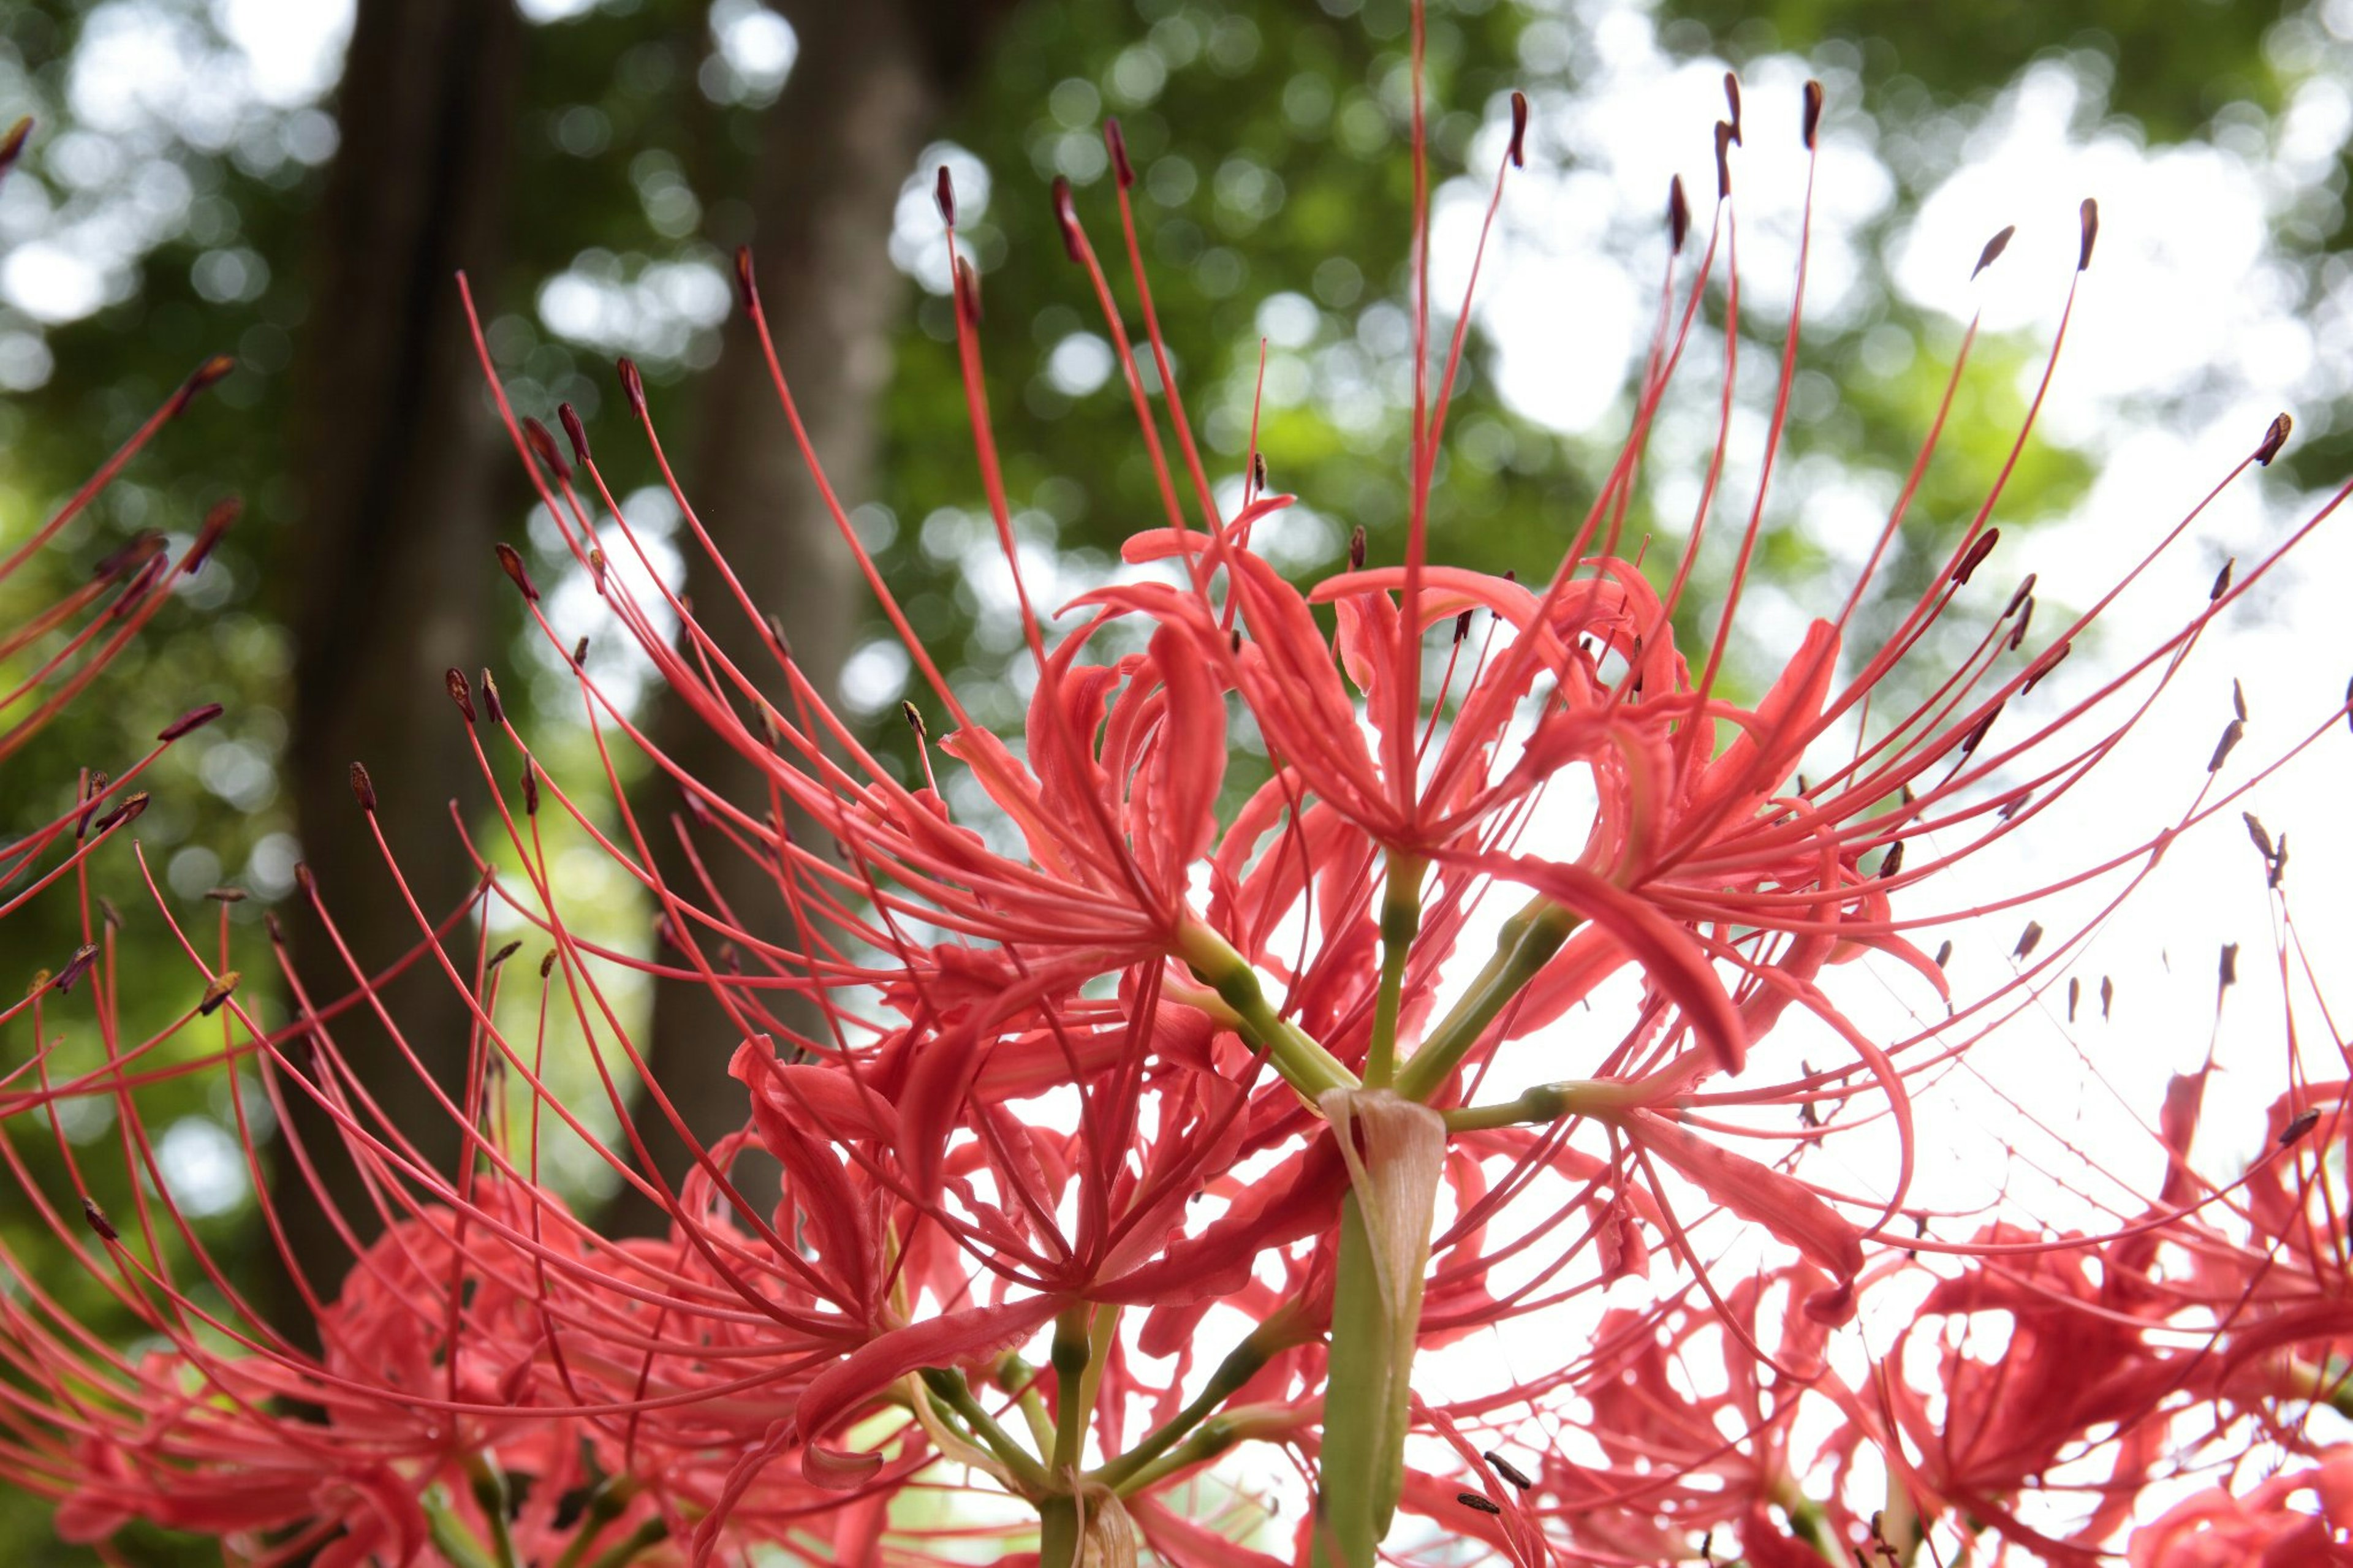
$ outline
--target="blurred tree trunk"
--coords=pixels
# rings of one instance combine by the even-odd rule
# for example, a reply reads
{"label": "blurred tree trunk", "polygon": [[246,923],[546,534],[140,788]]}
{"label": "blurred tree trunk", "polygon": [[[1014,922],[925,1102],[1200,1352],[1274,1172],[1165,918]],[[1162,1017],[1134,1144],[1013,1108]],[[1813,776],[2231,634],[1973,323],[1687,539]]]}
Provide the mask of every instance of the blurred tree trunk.
{"label": "blurred tree trunk", "polygon": [[[464,900],[474,877],[451,828],[448,802],[480,799],[478,769],[442,683],[446,667],[474,670],[491,658],[503,616],[491,549],[504,465],[513,462],[485,411],[453,273],[464,267],[480,289],[493,284],[501,255],[510,134],[520,79],[521,20],[508,0],[360,0],[339,102],[342,142],[321,210],[296,461],[303,495],[295,626],[294,801],[302,851],[344,940],[371,972],[417,944],[420,937],[355,804],[347,768],[355,760],[375,765],[383,829],[419,903],[437,921]],[[401,1130],[445,1172],[459,1146],[456,1128],[372,1016],[353,1011],[329,1026],[343,1055]],[[428,957],[385,993],[403,1036],[446,1090],[459,1092],[469,1038],[469,1011]],[[275,1181],[295,1258],[330,1293],[349,1256],[289,1158]],[[299,1132],[337,1205],[365,1237],[378,1220],[328,1118],[291,1093]],[[320,1005],[351,989],[351,974],[315,915],[298,909],[286,922],[302,983]],[[470,944],[451,954],[470,973]]]}
{"label": "blurred tree trunk", "polygon": [[[752,199],[758,284],[784,370],[826,473],[846,507],[870,498],[880,433],[880,398],[890,374],[890,339],[907,298],[907,282],[886,255],[900,190],[1011,0],[801,0],[782,5],[800,47],[786,88],[768,117]],[[830,694],[868,595],[790,437],[748,316],[738,310],[726,328],[721,358],[703,392],[696,508],[755,604],[777,616],[811,682]],[[705,986],[681,983],[658,985],[650,1069],[703,1143],[743,1127],[748,1102],[727,1069],[742,1033]],[[657,726],[660,742],[681,765],[756,815],[765,815],[768,793],[753,768],[673,703]],[[789,911],[766,868],[705,841],[705,864],[721,895],[746,928],[786,947],[796,940]],[[774,660],[711,564],[691,551],[686,589],[706,627],[745,671],[774,671]],[[662,779],[644,801],[670,884],[702,900],[669,824],[677,793]],[[637,1121],[659,1168],[675,1180],[691,1163],[661,1111],[644,1106]],[[632,1189],[624,1189],[613,1219],[626,1229],[657,1228],[660,1214]],[[790,1027],[821,1038],[820,1017],[762,993]],[[827,843],[804,821],[795,830],[803,843]]]}

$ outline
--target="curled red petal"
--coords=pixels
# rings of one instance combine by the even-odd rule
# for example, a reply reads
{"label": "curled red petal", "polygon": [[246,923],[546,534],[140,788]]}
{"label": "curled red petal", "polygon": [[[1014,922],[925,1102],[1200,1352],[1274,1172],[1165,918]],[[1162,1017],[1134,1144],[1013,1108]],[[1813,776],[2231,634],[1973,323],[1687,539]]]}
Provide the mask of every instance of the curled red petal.
{"label": "curled red petal", "polygon": [[1701,1039],[1725,1072],[1737,1073],[1745,1063],[1747,1037],[1740,1016],[1697,941],[1639,897],[1577,866],[1503,855],[1465,857],[1472,865],[1524,883],[1609,931],[1643,969],[1648,979],[1684,1011]]}
{"label": "curled red petal", "polygon": [[1863,1262],[1860,1227],[1844,1218],[1802,1183],[1763,1163],[1698,1137],[1683,1126],[1647,1111],[1635,1110],[1620,1123],[1639,1145],[1668,1163],[1730,1212],[1762,1226],[1840,1280],[1824,1305],[1852,1309],[1852,1283]]}
{"label": "curled red petal", "polygon": [[1008,1303],[948,1312],[875,1338],[813,1379],[800,1399],[795,1415],[795,1431],[805,1446],[802,1472],[811,1483],[831,1489],[851,1489],[881,1468],[881,1456],[827,1448],[820,1440],[847,1416],[903,1376],[919,1370],[969,1365],[987,1360],[1025,1340],[1060,1309],[1060,1300],[1041,1296]]}

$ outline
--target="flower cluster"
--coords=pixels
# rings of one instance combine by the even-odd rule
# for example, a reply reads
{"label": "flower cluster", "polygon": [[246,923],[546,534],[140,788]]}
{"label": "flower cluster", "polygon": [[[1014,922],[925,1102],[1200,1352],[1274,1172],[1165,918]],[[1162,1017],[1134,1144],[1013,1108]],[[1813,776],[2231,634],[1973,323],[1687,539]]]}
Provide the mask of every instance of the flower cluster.
{"label": "flower cluster", "polygon": [[[2326,510],[2110,676],[2052,696],[2093,613],[2037,626],[2030,578],[1953,659],[1950,623],[1974,613],[2000,490],[1944,537],[1943,562],[1876,648],[1851,636],[1931,458],[1933,437],[1837,613],[1790,648],[1744,642],[1738,613],[1797,363],[1803,248],[1757,490],[1712,615],[1689,601],[1733,427],[1736,85],[1717,132],[1717,199],[1703,236],[1672,190],[1658,331],[1617,464],[1542,581],[1495,577],[1434,558],[1430,506],[1468,306],[1433,342],[1419,226],[1409,528],[1305,587],[1251,547],[1292,500],[1252,455],[1221,489],[1178,396],[1108,125],[1127,278],[1115,287],[1066,186],[1052,194],[1135,406],[1166,514],[1124,552],[1127,571],[1050,614],[1029,604],[987,415],[977,280],[955,275],[955,319],[981,479],[1023,607],[1028,716],[1018,736],[976,726],[831,492],[773,354],[780,408],[926,689],[909,705],[922,780],[902,779],[738,587],[734,604],[689,607],[659,574],[567,405],[561,438],[491,390],[575,567],[655,673],[759,786],[723,794],[674,765],[560,624],[520,556],[499,560],[576,682],[604,775],[577,790],[536,754],[488,674],[448,672],[494,808],[461,827],[481,890],[458,910],[417,909],[415,963],[440,971],[472,1019],[463,1081],[432,1085],[462,1157],[439,1168],[368,1092],[337,1021],[372,1016],[402,1039],[368,972],[312,997],[280,961],[292,1022],[276,1024],[240,984],[225,913],[216,943],[157,900],[198,981],[165,1034],[123,1038],[111,942],[94,942],[1,1017],[0,1116],[47,1125],[69,1185],[0,1142],[25,1200],[148,1338],[134,1353],[93,1336],[22,1260],[0,1257],[0,1475],[59,1500],[58,1531],[97,1541],[133,1519],[215,1536],[236,1560],[481,1567],[752,1561],[916,1563],[1033,1552],[1046,1565],[1952,1560],[1951,1544],[2088,1563],[2125,1540],[2135,1564],[2348,1561],[2353,1451],[2312,1434],[2346,1400],[2337,1345],[2352,1330],[2341,1193],[2347,1084],[2301,1083],[2278,1105],[2266,1152],[2234,1179],[2191,1162],[2203,1076],[2168,1100],[2162,1187],[2102,1229],[1953,1215],[1913,1200],[1915,1095],[2063,975],[2097,912],[2068,933],[2028,926],[2008,979],[1960,994],[1916,937],[1957,868],[1994,862],[2158,705],[2200,632],[2270,572]],[[260,1225],[282,1235],[261,1166],[265,1105],[280,1181],[319,1184],[297,1103],[322,1114],[360,1172],[370,1212],[339,1214],[355,1261],[339,1282],[288,1257],[310,1321],[270,1321],[209,1255],[174,1198],[140,1116],[141,1096],[193,1070],[225,1075],[253,1167]],[[1663,574],[1620,548],[1647,439],[1710,301],[1720,301],[1724,414],[1704,500]],[[703,986],[733,1022],[742,1131],[706,1146],[650,1080],[615,994],[627,971]],[[53,704],[169,590],[151,548],[0,640]],[[0,857],[0,914],[116,851],[125,776]],[[547,849],[557,823],[644,891],[662,943],[649,957],[583,936]],[[572,1213],[543,1168],[558,1122],[667,1216],[654,1238],[609,1236]],[[2126,882],[2243,791],[2217,783],[2242,720],[2183,820],[2078,864],[2011,867],[1994,909],[2112,873]],[[116,1110],[135,1211],[88,1198],[90,1152],[64,1135],[60,1107],[96,1099]],[[653,841],[765,869],[766,907],[731,905],[715,879],[658,871]],[[640,751],[683,804],[672,823],[642,820],[615,743]],[[1891,1031],[1841,1001],[1846,975],[1909,990],[1911,1026]],[[555,1089],[551,1037],[587,1057],[609,1104],[584,1108]],[[741,613],[764,630],[765,668],[744,668],[703,618]],[[639,1126],[667,1121],[691,1153],[683,1173],[646,1159]],[[2177,543],[2199,508],[2094,597],[2095,611]],[[103,1065],[53,1068],[64,1032],[96,1029]],[[289,914],[332,926],[332,905],[306,878]],[[1489,223],[1522,155],[1517,100]],[[642,389],[626,361],[626,402],[659,459]],[[1728,671],[1779,660],[1753,702]],[[2097,210],[2086,202],[2078,276],[2092,264]]]}

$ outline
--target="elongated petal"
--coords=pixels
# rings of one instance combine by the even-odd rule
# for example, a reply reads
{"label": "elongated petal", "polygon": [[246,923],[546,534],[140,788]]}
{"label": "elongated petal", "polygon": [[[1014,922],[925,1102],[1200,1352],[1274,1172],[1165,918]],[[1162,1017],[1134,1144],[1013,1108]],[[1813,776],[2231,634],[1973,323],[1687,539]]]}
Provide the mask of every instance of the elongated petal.
{"label": "elongated petal", "polygon": [[1647,1111],[1636,1110],[1620,1123],[1637,1142],[1702,1189],[1710,1199],[1745,1219],[1759,1225],[1842,1282],[1851,1282],[1862,1268],[1863,1258],[1860,1227],[1844,1218],[1800,1182],[1765,1164],[1700,1138],[1682,1125]]}
{"label": "elongated petal", "polygon": [[966,1366],[983,1362],[1021,1342],[1055,1314],[1062,1303],[1051,1297],[1034,1297],[1018,1301],[949,1312],[885,1334],[862,1346],[813,1379],[800,1399],[793,1420],[796,1436],[807,1447],[802,1472],[812,1483],[830,1489],[850,1489],[881,1468],[881,1457],[825,1447],[822,1440],[846,1417],[902,1377],[923,1369]]}
{"label": "elongated petal", "polygon": [[1609,931],[1642,968],[1650,981],[1682,1007],[1723,1071],[1737,1073],[1745,1062],[1747,1038],[1741,1018],[1696,941],[1646,902],[1580,867],[1522,857],[1492,855],[1469,858],[1470,862],[1529,886]]}

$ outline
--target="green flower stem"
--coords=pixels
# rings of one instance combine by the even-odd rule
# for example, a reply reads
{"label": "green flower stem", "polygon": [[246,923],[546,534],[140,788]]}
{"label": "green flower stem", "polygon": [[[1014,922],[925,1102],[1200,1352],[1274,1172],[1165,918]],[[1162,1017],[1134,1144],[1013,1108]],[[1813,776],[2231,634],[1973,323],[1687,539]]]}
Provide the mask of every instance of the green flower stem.
{"label": "green flower stem", "polygon": [[1002,1390],[1014,1396],[1038,1452],[1052,1453],[1057,1440],[1057,1430],[1038,1387],[1039,1373],[1017,1352],[1008,1352],[997,1363],[996,1378]]}
{"label": "green flower stem", "polygon": [[1344,1199],[1319,1463],[1318,1519],[1312,1556],[1314,1568],[1373,1568],[1402,1489],[1402,1456],[1409,1403],[1409,1373],[1418,1327],[1421,1284],[1419,1269],[1411,1282],[1409,1308],[1401,1321],[1392,1321],[1367,1226],[1355,1190]]}
{"label": "green flower stem", "polygon": [[1451,1110],[1442,1113],[1449,1132],[1487,1130],[1512,1125],[1546,1123],[1572,1115],[1610,1116],[1645,1102],[1646,1080],[1599,1080],[1577,1079],[1532,1087],[1512,1101]]}
{"label": "green flower stem", "polygon": [[1077,1500],[1073,1495],[1066,1494],[1042,1499],[1038,1505],[1040,1516],[1040,1540],[1039,1568],[1077,1568],[1084,1544],[1081,1537]]}
{"label": "green flower stem", "polygon": [[961,1416],[976,1438],[1003,1463],[1016,1482],[1031,1497],[1044,1497],[1055,1488],[1038,1460],[1030,1455],[990,1416],[973,1394],[962,1374],[951,1369],[923,1369],[921,1378],[933,1395]]}
{"label": "green flower stem", "polygon": [[506,1566],[499,1564],[490,1552],[457,1513],[445,1492],[438,1487],[428,1489],[420,1500],[432,1543],[452,1568],[512,1568],[512,1559]]}
{"label": "green flower stem", "polygon": [[1056,1478],[1067,1478],[1082,1460],[1084,1432],[1088,1424],[1088,1406],[1084,1388],[1085,1373],[1092,1360],[1087,1307],[1078,1303],[1058,1316],[1050,1352],[1057,1380],[1057,1422],[1052,1447],[1052,1472]]}
{"label": "green flower stem", "polygon": [[2284,1375],[2278,1379],[2282,1397],[2298,1399],[2328,1405],[2339,1415],[2353,1418],[2353,1373],[2342,1359],[2333,1359],[2317,1365],[2308,1361],[2297,1360],[2287,1362]]}
{"label": "green flower stem", "polygon": [[1209,927],[1196,921],[1187,923],[1178,936],[1178,953],[1205,983],[1212,986],[1241,1022],[1243,1035],[1254,1047],[1265,1051],[1277,1072],[1311,1102],[1330,1089],[1360,1087],[1356,1077],[1307,1033],[1276,1015],[1250,963]]}
{"label": "green flower stem", "polygon": [[1388,854],[1380,927],[1383,952],[1377,1004],[1364,1079],[1366,1087],[1387,1088],[1395,1076],[1398,1030],[1404,975],[1421,921],[1421,881],[1426,867],[1419,858],[1392,850]]}
{"label": "green flower stem", "polygon": [[1582,917],[1564,907],[1538,898],[1506,921],[1498,936],[1495,952],[1465,994],[1405,1066],[1397,1081],[1397,1091],[1406,1099],[1426,1101],[1444,1082],[1504,1007],[1526,987],[1582,921]]}
{"label": "green flower stem", "polygon": [[658,1516],[647,1520],[634,1531],[595,1560],[588,1568],[624,1568],[639,1553],[659,1543],[668,1537],[666,1522]]}
{"label": "green flower stem", "polygon": [[1092,1420],[1092,1413],[1097,1408],[1102,1380],[1109,1363],[1111,1351],[1116,1339],[1124,1309],[1115,1303],[1095,1307],[1088,1331],[1090,1358],[1081,1381],[1079,1409],[1082,1413],[1082,1433]]}
{"label": "green flower stem", "polygon": [[489,1522],[491,1533],[491,1550],[500,1568],[517,1568],[520,1562],[514,1544],[510,1521],[510,1494],[503,1473],[482,1454],[470,1455],[466,1465],[470,1488],[477,1504]]}
{"label": "green flower stem", "polygon": [[608,1526],[624,1512],[636,1492],[635,1484],[623,1476],[607,1477],[590,1495],[581,1520],[576,1523],[573,1540],[556,1560],[554,1568],[580,1568],[590,1548]]}
{"label": "green flower stem", "polygon": [[1243,1434],[1223,1415],[1212,1415],[1187,1439],[1153,1462],[1138,1468],[1116,1489],[1123,1497],[1145,1492],[1169,1477],[1208,1462],[1234,1446]]}
{"label": "green flower stem", "polygon": [[1796,1533],[1833,1568],[1844,1568],[1845,1559],[1823,1510],[1809,1499],[1793,1494],[1779,1499]]}
{"label": "green flower stem", "polygon": [[1273,1355],[1299,1341],[1291,1315],[1284,1312],[1269,1319],[1240,1344],[1220,1363],[1201,1393],[1168,1421],[1124,1454],[1099,1468],[1089,1479],[1123,1494],[1134,1489],[1141,1474],[1251,1380]]}

